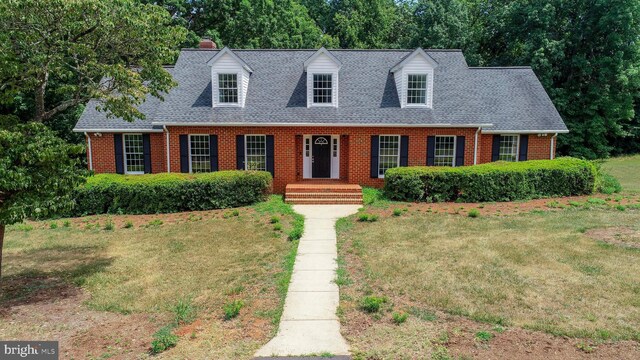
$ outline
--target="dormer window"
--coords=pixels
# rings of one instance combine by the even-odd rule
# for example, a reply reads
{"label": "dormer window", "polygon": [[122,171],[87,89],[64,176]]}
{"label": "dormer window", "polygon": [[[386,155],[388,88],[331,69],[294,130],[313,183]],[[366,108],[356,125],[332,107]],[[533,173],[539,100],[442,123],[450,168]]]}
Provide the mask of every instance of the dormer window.
{"label": "dormer window", "polygon": [[218,74],[219,103],[224,104],[238,104],[238,89],[237,74]]}
{"label": "dormer window", "polygon": [[427,93],[427,74],[409,74],[407,81],[407,105],[426,105]]}
{"label": "dormer window", "polygon": [[418,48],[404,58],[390,70],[394,77],[401,107],[413,107],[432,108],[433,103],[434,81],[435,68],[438,66],[437,62],[423,50]]}
{"label": "dormer window", "polygon": [[323,47],[316,52],[304,62],[304,71],[306,72],[307,96],[307,107],[338,107],[339,77],[339,73],[341,66],[341,62],[330,52]]}
{"label": "dormer window", "polygon": [[313,104],[332,104],[332,74],[313,74]]}

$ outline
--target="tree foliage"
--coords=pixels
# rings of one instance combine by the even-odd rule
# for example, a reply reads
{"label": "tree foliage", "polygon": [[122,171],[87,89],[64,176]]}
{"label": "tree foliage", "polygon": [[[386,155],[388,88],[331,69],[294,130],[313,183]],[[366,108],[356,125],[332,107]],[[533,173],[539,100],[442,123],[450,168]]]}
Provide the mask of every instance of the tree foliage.
{"label": "tree foliage", "polygon": [[0,118],[0,271],[2,256],[2,245],[5,226],[30,218],[44,216],[69,208],[74,203],[69,192],[85,181],[84,171],[79,170],[80,161],[77,157],[84,151],[82,146],[69,144],[55,136],[54,132],[42,124],[33,122],[25,124],[18,121],[15,117],[11,118],[4,116]]}
{"label": "tree foliage", "polygon": [[93,98],[101,100],[101,109],[127,120],[144,117],[134,108],[149,94],[159,97],[174,85],[172,78],[162,66],[174,62],[177,45],[184,41],[187,31],[182,27],[172,25],[172,20],[167,11],[160,7],[131,0],[85,0],[77,1],[55,0],[4,0],[0,4],[0,102],[11,105],[17,97],[25,98],[27,104],[33,104],[31,117],[36,121],[48,120],[69,109]]}

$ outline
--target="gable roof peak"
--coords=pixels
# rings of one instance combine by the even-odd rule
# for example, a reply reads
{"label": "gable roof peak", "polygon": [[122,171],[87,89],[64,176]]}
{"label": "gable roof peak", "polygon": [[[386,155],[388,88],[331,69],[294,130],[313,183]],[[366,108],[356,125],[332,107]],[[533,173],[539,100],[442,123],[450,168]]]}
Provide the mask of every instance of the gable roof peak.
{"label": "gable roof peak", "polygon": [[229,48],[225,47],[221,50],[215,55],[207,62],[207,65],[212,66],[220,59],[225,55],[227,54],[230,56],[241,65],[244,69],[250,73],[253,73],[253,69],[243,60],[237,55]]}
{"label": "gable roof peak", "polygon": [[342,63],[328,50],[327,50],[324,46],[319,49],[310,57],[304,62],[304,70],[306,71],[308,66],[318,57],[323,54],[330,58],[330,60],[334,62],[339,69],[342,65]]}
{"label": "gable roof peak", "polygon": [[407,63],[417,56],[421,56],[434,68],[438,66],[438,63],[420,47],[419,47],[399,61],[395,66],[391,68],[390,73],[394,73],[401,69]]}

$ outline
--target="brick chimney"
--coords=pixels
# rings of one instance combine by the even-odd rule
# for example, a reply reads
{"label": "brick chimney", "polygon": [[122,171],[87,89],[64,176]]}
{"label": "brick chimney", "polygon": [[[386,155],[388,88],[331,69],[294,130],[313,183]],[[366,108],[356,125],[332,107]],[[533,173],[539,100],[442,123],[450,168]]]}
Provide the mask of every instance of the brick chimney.
{"label": "brick chimney", "polygon": [[217,49],[217,47],[216,43],[211,40],[211,39],[207,37],[203,37],[200,42],[199,47],[201,49]]}

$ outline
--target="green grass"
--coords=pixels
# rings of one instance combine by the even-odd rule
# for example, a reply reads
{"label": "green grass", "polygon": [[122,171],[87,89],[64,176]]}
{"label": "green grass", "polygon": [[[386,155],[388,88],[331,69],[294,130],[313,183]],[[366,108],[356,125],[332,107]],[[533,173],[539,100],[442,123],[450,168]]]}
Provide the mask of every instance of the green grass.
{"label": "green grass", "polygon": [[[85,229],[84,225],[50,231],[48,223],[38,223],[27,232],[24,225],[10,227],[6,235],[3,265],[3,288],[0,292],[0,304],[27,302],[40,291],[69,286],[82,288],[88,295],[79,305],[82,309],[119,314],[142,314],[156,320],[159,329],[164,325],[178,327],[191,322],[197,318],[204,322],[196,340],[180,340],[173,349],[172,330],[168,328],[157,334],[154,348],[167,350],[174,358],[248,358],[275,333],[289,282],[297,249],[297,241],[289,241],[284,232],[290,233],[295,226],[303,228],[303,220],[277,196],[267,202],[240,209],[237,217],[228,220],[215,215],[199,221],[162,222],[163,216],[145,226],[126,229],[117,225],[107,232],[101,226]],[[46,338],[58,337],[74,330],[73,326],[46,323],[34,317],[34,324],[0,326],[0,338],[27,338],[35,332]],[[238,316],[243,320],[223,324],[224,305],[241,298],[244,304]],[[243,337],[260,317],[268,319],[256,336]],[[270,220],[276,215],[284,231],[275,237]],[[132,223],[127,217],[112,216],[113,223]],[[96,223],[97,219],[91,216],[85,223]]]}
{"label": "green grass", "polygon": [[640,193],[640,155],[636,155],[634,156],[626,156],[609,159],[604,161],[602,168],[604,170],[618,179],[622,186],[624,192]]}
{"label": "green grass", "polygon": [[[588,209],[582,207],[538,214],[524,214],[505,217],[480,217],[474,219],[462,216],[420,213],[410,213],[400,217],[388,216],[375,223],[361,223],[355,215],[338,224],[339,256],[362,265],[346,268],[351,282],[341,286],[342,329],[352,341],[352,346],[366,350],[366,356],[413,358],[433,349],[415,341],[414,332],[429,337],[434,331],[435,311],[466,317],[477,322],[542,331],[553,335],[592,339],[596,341],[629,339],[640,341],[640,277],[640,251],[602,243],[585,235],[587,229],[616,226],[627,227],[640,231],[640,211],[631,209],[623,212],[612,208],[594,207]],[[391,330],[392,318],[375,324],[367,331],[350,330],[351,324],[358,330],[364,296],[369,296],[373,288],[378,297],[387,296],[394,309],[406,307],[417,321],[409,323],[406,332],[402,326]],[[481,342],[488,342],[482,334]]]}

